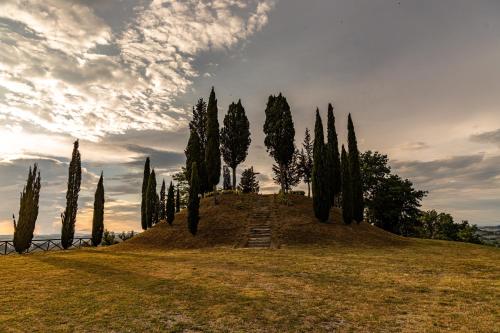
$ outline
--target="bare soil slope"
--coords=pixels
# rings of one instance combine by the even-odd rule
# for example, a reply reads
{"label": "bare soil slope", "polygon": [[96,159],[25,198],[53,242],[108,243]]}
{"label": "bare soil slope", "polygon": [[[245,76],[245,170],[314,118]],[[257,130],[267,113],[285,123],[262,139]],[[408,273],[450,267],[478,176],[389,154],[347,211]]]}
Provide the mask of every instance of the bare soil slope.
{"label": "bare soil slope", "polygon": [[181,249],[217,247],[244,247],[247,241],[250,227],[262,223],[260,216],[267,215],[272,231],[272,248],[311,244],[325,245],[332,244],[349,244],[362,246],[401,245],[409,241],[365,223],[346,225],[342,222],[341,211],[336,208],[332,209],[330,221],[326,223],[321,223],[314,217],[311,198],[292,194],[288,203],[284,204],[275,195],[233,194],[223,194],[218,196],[219,204],[215,205],[212,197],[202,199],[200,213],[201,217],[197,236],[192,236],[187,229],[187,211],[184,210],[177,214],[172,226],[163,222],[137,236],[132,239],[117,246],[119,248],[141,247],[158,248],[177,248]]}

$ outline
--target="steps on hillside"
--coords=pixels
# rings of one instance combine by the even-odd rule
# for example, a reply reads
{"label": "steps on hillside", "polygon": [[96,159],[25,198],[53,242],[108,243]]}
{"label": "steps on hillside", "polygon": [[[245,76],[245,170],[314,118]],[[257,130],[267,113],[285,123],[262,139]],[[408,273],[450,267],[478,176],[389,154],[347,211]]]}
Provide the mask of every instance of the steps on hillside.
{"label": "steps on hillside", "polygon": [[260,200],[256,204],[257,209],[250,211],[248,215],[251,221],[252,221],[247,231],[245,248],[271,248],[271,239],[272,233],[271,222],[271,218],[274,212],[274,210],[270,205],[269,201],[265,200]]}

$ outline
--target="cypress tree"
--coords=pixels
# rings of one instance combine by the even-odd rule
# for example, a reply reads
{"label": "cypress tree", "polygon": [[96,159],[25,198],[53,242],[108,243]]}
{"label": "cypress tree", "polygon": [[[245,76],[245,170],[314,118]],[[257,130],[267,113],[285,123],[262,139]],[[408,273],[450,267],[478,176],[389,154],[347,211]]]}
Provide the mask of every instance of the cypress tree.
{"label": "cypress tree", "polygon": [[217,204],[217,198],[216,187],[220,180],[221,168],[220,134],[219,131],[218,112],[217,101],[214,88],[212,87],[207,108],[207,140],[205,154],[205,160],[208,179],[208,185],[214,192],[214,203]]}
{"label": "cypress tree", "polygon": [[357,145],[357,141],[353,123],[352,119],[349,113],[348,120],[348,140],[350,175],[352,183],[353,217],[359,224],[363,219],[364,212],[363,193],[360,163],[359,151]]}
{"label": "cypress tree", "polygon": [[315,215],[321,222],[325,222],[329,219],[330,205],[329,190],[327,180],[328,175],[326,155],[326,147],[324,141],[323,127],[321,117],[319,113],[319,109],[316,110],[315,135],[313,150],[312,190],[313,194],[313,206]]}
{"label": "cypress tree", "polygon": [[175,208],[174,187],[172,181],[168,189],[168,194],[166,204],[166,217],[167,221],[171,226],[175,218]]}
{"label": "cypress tree", "polygon": [[141,214],[141,225],[143,230],[146,230],[148,226],[147,221],[147,213],[146,215],[147,205],[146,199],[147,193],[147,188],[151,171],[150,170],[150,159],[148,156],[145,163],[144,170],[142,188]]}
{"label": "cypress tree", "polygon": [[341,172],[340,155],[338,145],[338,139],[336,131],[335,123],[335,119],[333,111],[333,107],[331,103],[328,106],[328,149],[329,153],[328,157],[330,158],[329,167],[329,185],[331,193],[332,206],[339,202],[340,195],[341,191]]}
{"label": "cypress tree", "polygon": [[160,194],[160,207],[159,220],[165,220],[166,218],[166,203],[167,205],[166,198],[166,188],[164,179],[163,178]]}
{"label": "cypress tree", "polygon": [[156,187],[157,185],[156,180],[155,171],[154,168],[151,172],[148,183],[146,194],[146,216],[147,228],[151,228],[153,225],[157,216],[157,208],[158,210]]}
{"label": "cypress tree", "polygon": [[105,195],[103,183],[103,174],[102,172],[97,186],[95,194],[94,205],[93,217],[92,232],[92,237],[91,241],[93,246],[97,246],[101,244],[103,235],[104,227],[104,213]]}
{"label": "cypress tree", "polygon": [[298,156],[298,168],[300,177],[302,178],[307,185],[308,191],[308,197],[310,197],[310,187],[312,174],[313,164],[313,145],[310,134],[308,128],[306,128],[304,141],[303,142],[303,148]]}
{"label": "cypress tree", "polygon": [[200,192],[199,185],[199,180],[196,162],[194,162],[191,168],[192,168],[191,178],[189,191],[188,208],[188,228],[192,235],[196,235],[198,227],[199,219],[199,190]]}
{"label": "cypress tree", "polygon": [[[208,178],[205,161],[205,153],[207,141],[207,104],[202,97],[200,98],[197,103],[195,107],[193,107],[193,117],[189,125],[190,129],[195,131],[198,135],[200,148],[200,154],[201,158],[197,161],[198,171],[200,182],[200,190],[202,194],[211,191],[208,185]],[[190,163],[188,167],[191,167],[192,163]],[[188,181],[190,180],[190,177],[187,177]]]}
{"label": "cypress tree", "polygon": [[79,142],[77,139],[74,143],[71,161],[69,167],[69,174],[67,186],[66,203],[66,207],[64,213],[61,214],[62,225],[61,238],[61,244],[64,249],[68,248],[72,245],[74,236],[77,211],[78,209],[78,198],[81,182],[81,157],[78,149],[79,147]]}
{"label": "cypress tree", "polygon": [[231,183],[231,176],[229,168],[225,165],[223,167],[223,189],[226,190],[231,190],[233,187]]}
{"label": "cypress tree", "polygon": [[180,212],[181,203],[180,194],[179,184],[177,184],[176,196],[175,207],[176,213]]}
{"label": "cypress tree", "polygon": [[295,152],[295,146],[294,141],[295,135],[295,131],[289,104],[284,96],[281,93],[277,96],[270,95],[265,112],[266,117],[264,125],[265,143],[267,150],[277,163],[277,169],[280,175],[274,179],[280,179],[281,191],[285,194],[290,186],[285,182],[287,178],[286,176],[287,170],[290,170],[290,163],[292,163]]}
{"label": "cypress tree", "polygon": [[28,249],[31,245],[32,240],[39,209],[39,198],[41,186],[41,179],[37,164],[34,164],[33,169],[30,166],[29,170],[27,182],[22,192],[21,191],[19,214],[17,224],[14,216],[14,234],[13,241],[16,252],[22,253]]}
{"label": "cypress tree", "polygon": [[223,120],[224,126],[221,130],[221,149],[223,158],[225,162],[232,170],[232,182],[233,190],[236,190],[236,169],[238,165],[246,159],[248,153],[248,149],[251,142],[249,127],[249,122],[240,99],[237,104],[233,103],[229,106],[228,112]]}
{"label": "cypress tree", "polygon": [[155,225],[160,221],[159,217],[160,215],[160,199],[158,193],[155,193],[153,205],[154,208],[152,218],[152,224]]}
{"label": "cypress tree", "polygon": [[186,161],[186,169],[185,167],[186,178],[189,182],[191,178],[191,169],[194,162],[197,166],[201,164],[203,160],[204,156],[202,154],[201,156],[200,140],[198,135],[196,131],[192,130],[191,129],[187,147],[185,151]]}
{"label": "cypress tree", "polygon": [[352,182],[350,172],[350,160],[343,145],[342,147],[341,163],[342,171],[342,205],[343,219],[345,224],[351,224],[353,217],[353,207],[352,186]]}

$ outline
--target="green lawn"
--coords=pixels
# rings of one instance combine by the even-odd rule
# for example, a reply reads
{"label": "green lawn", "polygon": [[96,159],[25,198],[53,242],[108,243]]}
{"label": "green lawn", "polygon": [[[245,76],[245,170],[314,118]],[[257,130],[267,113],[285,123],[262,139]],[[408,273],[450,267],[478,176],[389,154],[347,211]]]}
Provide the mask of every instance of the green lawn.
{"label": "green lawn", "polygon": [[0,313],[0,332],[104,332],[284,332],[439,332],[500,332],[500,250],[491,247],[436,241],[410,240],[404,245],[381,247],[311,246],[283,248],[276,250],[255,250],[224,248],[188,250],[162,250],[90,249],[0,257],[2,307]]}

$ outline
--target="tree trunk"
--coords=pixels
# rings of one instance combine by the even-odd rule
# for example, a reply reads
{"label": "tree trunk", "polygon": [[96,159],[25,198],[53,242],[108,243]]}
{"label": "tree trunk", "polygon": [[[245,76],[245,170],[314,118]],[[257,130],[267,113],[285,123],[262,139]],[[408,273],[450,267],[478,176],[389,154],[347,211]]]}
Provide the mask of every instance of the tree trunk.
{"label": "tree trunk", "polygon": [[281,163],[279,166],[280,170],[281,186],[281,190],[283,194],[286,194],[286,190],[284,173],[283,171],[284,167]]}
{"label": "tree trunk", "polygon": [[232,170],[233,174],[232,175],[232,186],[233,190],[236,190],[236,167],[233,167]]}
{"label": "tree trunk", "polygon": [[310,198],[310,182],[307,183],[308,191],[308,198]]}
{"label": "tree trunk", "polygon": [[214,203],[216,205],[218,204],[217,195],[217,185],[214,185],[213,189]]}

